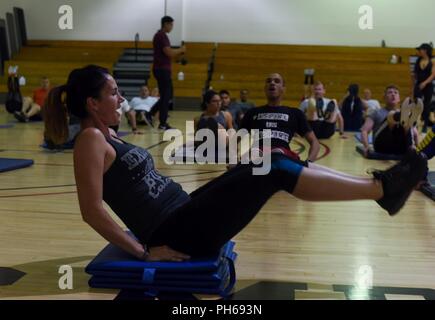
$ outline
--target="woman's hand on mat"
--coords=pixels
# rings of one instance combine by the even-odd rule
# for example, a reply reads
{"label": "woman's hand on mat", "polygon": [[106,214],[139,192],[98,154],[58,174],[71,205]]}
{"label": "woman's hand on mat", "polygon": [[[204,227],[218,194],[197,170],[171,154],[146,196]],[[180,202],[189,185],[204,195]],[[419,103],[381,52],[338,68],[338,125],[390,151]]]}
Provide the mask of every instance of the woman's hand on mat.
{"label": "woman's hand on mat", "polygon": [[170,261],[179,262],[187,260],[191,259],[190,258],[190,256],[174,250],[167,246],[160,246],[156,247],[150,247],[149,250],[149,254],[147,258],[147,261]]}

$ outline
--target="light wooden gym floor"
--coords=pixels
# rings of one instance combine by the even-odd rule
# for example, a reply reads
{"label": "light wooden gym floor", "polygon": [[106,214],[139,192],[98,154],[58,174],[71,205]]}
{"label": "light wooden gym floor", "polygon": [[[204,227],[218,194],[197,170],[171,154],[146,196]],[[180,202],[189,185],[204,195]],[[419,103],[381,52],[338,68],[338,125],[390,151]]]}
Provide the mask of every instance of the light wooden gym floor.
{"label": "light wooden gym floor", "polygon": [[[360,282],[371,283],[363,275],[373,273],[372,285],[376,288],[391,288],[383,297],[388,299],[411,298],[424,298],[424,289],[435,289],[435,203],[419,192],[414,192],[403,210],[392,218],[373,201],[338,202],[318,203],[304,202],[282,192],[272,198],[248,227],[236,237],[236,250],[239,254],[237,265],[238,282],[236,291],[246,292],[239,297],[257,298],[282,297],[276,294],[284,284],[293,291],[295,299],[315,299],[376,298],[373,290],[367,290]],[[0,299],[115,299],[118,290],[96,290],[88,287],[83,267],[106,245],[106,241],[82,221],[75,191],[71,151],[52,153],[42,150],[39,146],[42,141],[42,123],[19,123],[0,106],[0,126],[11,122],[14,127],[0,130],[0,158],[32,158],[36,164],[27,168],[0,174]],[[355,140],[351,137],[345,141],[337,136],[322,142],[321,156],[326,153],[325,144],[332,151],[318,163],[349,173],[365,175],[368,168],[384,168],[393,163],[388,161],[367,161],[354,151]],[[167,166],[161,158],[165,144],[159,144],[150,150],[160,171],[182,184],[186,191],[190,192],[225,171],[225,165],[185,165]],[[128,135],[123,139],[143,147],[153,146],[161,141],[163,135],[144,127],[144,135]],[[60,265],[71,265],[74,271],[73,290],[60,290],[58,285]],[[196,112],[171,112],[170,125],[183,129],[187,119],[192,119]],[[350,286],[346,296],[338,289],[338,285]],[[245,288],[256,288],[263,290],[261,296]],[[294,290],[293,283],[304,284],[301,288]],[[120,131],[128,130],[124,121]],[[430,168],[435,170],[435,161],[431,161]],[[301,158],[306,159],[306,149]],[[296,150],[301,144],[294,144]]]}

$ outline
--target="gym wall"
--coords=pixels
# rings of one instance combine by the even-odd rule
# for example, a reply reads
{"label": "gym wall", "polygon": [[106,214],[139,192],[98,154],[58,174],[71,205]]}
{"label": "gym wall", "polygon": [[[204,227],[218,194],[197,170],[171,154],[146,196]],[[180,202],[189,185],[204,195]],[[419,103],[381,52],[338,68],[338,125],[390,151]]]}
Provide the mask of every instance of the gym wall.
{"label": "gym wall", "polygon": [[[30,0],[13,0],[14,5],[22,7],[25,11],[29,39],[112,40],[132,40],[136,32],[140,33],[142,40],[150,40],[159,26],[159,20],[165,11],[176,19],[176,27],[171,35],[171,40],[175,44],[182,39],[189,41],[252,43],[281,43],[368,46],[379,46],[382,40],[386,40],[388,46],[411,47],[434,39],[435,21],[432,16],[435,11],[435,2],[431,0],[309,0],[225,0],[214,1],[194,0]],[[72,5],[74,12],[74,30],[63,30],[58,29],[59,6],[65,4]],[[362,14],[357,11],[363,5],[370,5],[373,9],[373,30],[361,30],[358,23]]]}

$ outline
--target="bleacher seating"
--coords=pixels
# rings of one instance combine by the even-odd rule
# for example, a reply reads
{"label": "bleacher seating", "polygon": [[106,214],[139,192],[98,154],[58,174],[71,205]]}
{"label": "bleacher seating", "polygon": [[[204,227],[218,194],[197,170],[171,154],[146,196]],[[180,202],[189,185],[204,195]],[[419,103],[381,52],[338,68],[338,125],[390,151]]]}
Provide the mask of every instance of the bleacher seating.
{"label": "bleacher seating", "polygon": [[[105,42],[75,41],[28,41],[28,46],[22,48],[19,53],[10,60],[5,62],[5,70],[11,65],[19,65],[19,75],[26,77],[26,86],[21,87],[22,95],[31,95],[33,90],[40,85],[41,76],[46,76],[50,79],[52,87],[66,83],[69,72],[73,69],[89,64],[97,64],[112,70],[113,63],[121,53],[122,47]],[[0,81],[0,92],[7,92],[7,71]]]}
{"label": "bleacher seating", "polygon": [[[409,48],[342,47],[336,46],[270,45],[219,44],[216,51],[216,57],[213,78],[210,85],[216,90],[228,89],[234,98],[238,98],[239,89],[246,88],[250,90],[250,97],[257,105],[265,103],[263,87],[265,78],[270,72],[279,72],[285,77],[287,90],[285,104],[294,106],[298,105],[303,94],[304,68],[315,68],[315,80],[321,80],[326,86],[327,96],[341,99],[350,83],[358,83],[362,89],[366,87],[371,89],[375,98],[382,101],[383,92],[386,85],[394,83],[402,89],[402,96],[409,94],[411,84],[408,61],[408,57],[415,53],[415,49]],[[389,60],[393,54],[402,57],[403,64],[390,64]]]}

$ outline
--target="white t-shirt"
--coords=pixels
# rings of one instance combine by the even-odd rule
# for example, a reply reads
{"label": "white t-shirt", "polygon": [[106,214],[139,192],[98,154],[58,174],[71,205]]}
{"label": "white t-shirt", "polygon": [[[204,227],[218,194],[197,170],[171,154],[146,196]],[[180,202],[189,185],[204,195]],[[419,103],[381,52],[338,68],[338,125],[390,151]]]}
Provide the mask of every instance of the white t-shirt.
{"label": "white t-shirt", "polygon": [[130,104],[133,109],[137,111],[142,111],[149,112],[151,109],[159,99],[160,98],[148,96],[150,97],[144,98],[146,99],[139,97],[135,97],[131,100]]}
{"label": "white t-shirt", "polygon": [[[307,110],[309,103],[309,99],[305,99],[300,105],[300,108],[305,114]],[[328,105],[331,101],[331,99],[327,98],[321,98],[323,99],[323,103],[322,112],[325,113]],[[341,113],[339,108],[337,104],[335,107],[335,112],[336,110],[339,115]],[[326,120],[323,117],[320,117],[317,119],[321,121]]]}
{"label": "white t-shirt", "polygon": [[364,100],[367,104],[368,108],[367,112],[370,113],[381,108],[381,106],[378,100],[372,99],[368,100]]}

